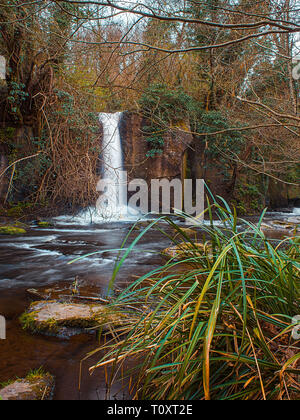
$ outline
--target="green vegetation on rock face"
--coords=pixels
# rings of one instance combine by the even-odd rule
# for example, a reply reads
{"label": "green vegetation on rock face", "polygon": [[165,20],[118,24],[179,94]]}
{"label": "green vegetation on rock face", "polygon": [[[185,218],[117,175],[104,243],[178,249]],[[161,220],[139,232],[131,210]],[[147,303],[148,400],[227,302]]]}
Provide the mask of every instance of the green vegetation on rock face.
{"label": "green vegetation on rock face", "polygon": [[1,215],[13,218],[18,218],[24,215],[25,214],[33,208],[34,208],[34,204],[33,203],[25,202],[20,202],[16,204],[12,203],[9,205],[11,206],[6,209],[2,209],[1,214]]}
{"label": "green vegetation on rock face", "polygon": [[19,83],[14,81],[10,81],[8,84],[8,89],[9,87],[7,100],[11,108],[11,112],[17,116],[22,120],[20,107],[21,107],[23,102],[28,98],[29,94],[25,90],[25,84],[23,83]]}
{"label": "green vegetation on rock face", "polygon": [[[149,144],[148,156],[153,157],[164,154],[164,143],[165,137],[175,126],[188,132],[192,131],[195,143],[202,144],[204,152],[203,155],[198,157],[204,172],[209,168],[213,168],[217,171],[223,183],[232,183],[232,193],[234,190],[236,180],[231,177],[236,176],[236,158],[245,148],[246,141],[242,133],[237,130],[240,124],[236,123],[236,130],[231,130],[232,123],[230,114],[223,110],[206,109],[203,103],[195,99],[192,95],[188,95],[180,86],[172,89],[165,84],[151,84],[142,95],[139,101],[141,112],[146,121],[143,127],[143,134],[146,140]],[[257,210],[262,209],[257,206]]]}
{"label": "green vegetation on rock face", "polygon": [[[229,177],[229,171],[232,167],[235,156],[240,154],[245,145],[245,140],[242,135],[238,130],[225,132],[231,127],[230,119],[223,112],[214,110],[210,111],[203,110],[197,121],[195,123],[195,131],[198,133],[207,133],[207,136],[199,139],[205,141],[207,146],[206,151],[207,157],[209,157],[212,164],[216,165],[221,168],[223,168],[223,175],[225,179]],[[212,133],[217,133],[220,132],[220,134],[210,135]]]}
{"label": "green vegetation on rock face", "polygon": [[[98,112],[110,112],[128,110],[142,114],[145,118],[142,132],[149,145],[146,155],[158,159],[163,155],[166,136],[174,134],[173,127],[192,129],[195,143],[201,146],[193,151],[193,159],[188,170],[194,179],[199,166],[220,169],[220,177],[228,182],[228,198],[236,200],[238,209],[256,211],[261,208],[259,200],[255,199],[249,205],[243,197],[234,195],[235,185],[243,184],[244,176],[260,174],[292,184],[299,184],[299,100],[299,81],[293,78],[292,53],[296,35],[293,31],[297,17],[297,10],[289,10],[289,19],[283,2],[273,2],[266,8],[263,2],[236,1],[228,8],[220,1],[146,1],[144,5],[154,11],[153,17],[139,20],[141,8],[129,10],[137,22],[129,29],[127,20],[111,13],[115,6],[108,2],[93,5],[83,1],[75,4],[65,1],[45,3],[42,14],[38,2],[28,2],[20,5],[16,2],[5,2],[1,5],[0,18],[1,23],[0,50],[6,61],[6,81],[0,81],[0,113],[1,119],[0,138],[1,152],[12,166],[6,177],[9,182],[8,201],[16,202],[30,200],[40,205],[46,203],[63,207],[84,207],[95,203],[98,197],[95,187],[100,153]],[[292,19],[286,37],[272,38],[265,29],[279,28],[276,18],[280,22]],[[261,42],[253,41],[257,36],[257,25],[253,23],[257,16],[263,17],[259,24]],[[248,32],[246,38],[237,39],[236,26]],[[106,25],[98,25],[93,17],[101,15],[106,21]],[[216,178],[209,175],[206,180],[215,186],[218,193]],[[90,30],[79,30],[83,21]],[[263,192],[265,199],[269,199],[267,186]],[[200,21],[212,22],[204,28]],[[237,15],[243,15],[241,22],[236,22]],[[232,22],[224,31],[224,22]],[[287,190],[286,204],[291,197]]]}
{"label": "green vegetation on rock face", "polygon": [[195,111],[195,104],[192,98],[184,92],[184,91],[180,86],[176,89],[170,89],[166,84],[153,84],[147,88],[139,100],[139,104],[143,115],[146,119],[147,123],[143,128],[144,135],[149,145],[149,149],[148,156],[153,157],[163,154],[164,142],[164,137],[168,132],[172,126],[185,121],[189,122],[193,118]]}
{"label": "green vegetation on rock face", "polygon": [[53,333],[57,333],[58,329],[58,326],[56,321],[51,318],[50,318],[46,321],[42,323],[37,324],[36,320],[37,314],[38,316],[38,311],[33,311],[29,309],[29,311],[21,315],[20,319],[19,320],[22,327],[25,330],[31,331],[33,333],[40,333],[44,332]]}

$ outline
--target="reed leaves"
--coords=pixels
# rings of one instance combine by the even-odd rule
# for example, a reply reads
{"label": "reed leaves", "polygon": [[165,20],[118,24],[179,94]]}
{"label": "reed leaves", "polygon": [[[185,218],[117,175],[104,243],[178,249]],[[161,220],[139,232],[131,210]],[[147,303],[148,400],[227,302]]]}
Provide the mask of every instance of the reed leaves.
{"label": "reed leaves", "polygon": [[[266,238],[260,228],[264,214],[257,225],[237,218],[235,211],[231,211],[226,204],[223,208],[214,202],[207,210],[212,222],[201,227],[209,245],[201,247],[187,235],[186,230],[167,218],[164,218],[176,233],[174,243],[177,246],[183,243],[180,254],[149,274],[138,279],[119,295],[112,305],[126,311],[130,320],[116,332],[116,336],[100,349],[106,354],[94,368],[111,364],[116,366],[128,358],[135,360],[134,385],[134,397],[140,399],[164,399],[175,400],[212,399],[229,400],[298,399],[300,395],[299,377],[300,373],[299,361],[300,357],[299,344],[292,337],[292,318],[299,313],[300,243],[299,237],[288,238],[279,243]],[[213,211],[217,213],[223,225],[216,225],[212,218]],[[117,264],[115,273],[122,268],[124,256]],[[134,240],[128,250],[137,244],[138,240]]]}

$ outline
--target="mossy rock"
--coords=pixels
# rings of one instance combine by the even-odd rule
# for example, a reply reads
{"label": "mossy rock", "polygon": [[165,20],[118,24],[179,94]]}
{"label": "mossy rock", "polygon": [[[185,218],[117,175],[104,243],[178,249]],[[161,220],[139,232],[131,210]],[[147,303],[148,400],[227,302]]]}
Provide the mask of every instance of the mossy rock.
{"label": "mossy rock", "polygon": [[23,228],[21,228],[16,226],[12,226],[6,225],[8,226],[0,226],[0,235],[21,235],[26,234],[26,230]]}
{"label": "mossy rock", "polygon": [[19,379],[11,382],[0,390],[0,400],[26,400],[28,401],[33,400],[51,400],[53,393],[55,384],[54,377],[48,373],[43,373],[39,371],[31,373],[24,379]]}
{"label": "mossy rock", "polygon": [[194,257],[207,257],[211,260],[213,256],[212,251],[212,246],[211,242],[201,243],[195,243],[183,242],[178,245],[170,247],[162,251],[162,254],[164,257],[171,258],[178,261],[183,260]]}
{"label": "mossy rock", "polygon": [[121,325],[123,314],[119,313],[114,313],[106,306],[98,304],[86,304],[64,303],[54,300],[52,301],[43,301],[33,302],[30,306],[29,310],[20,317],[20,321],[23,328],[33,333],[37,333],[64,337],[68,336],[66,329],[76,329],[82,332],[86,329],[91,328],[100,327],[105,330],[109,330],[110,326]]}

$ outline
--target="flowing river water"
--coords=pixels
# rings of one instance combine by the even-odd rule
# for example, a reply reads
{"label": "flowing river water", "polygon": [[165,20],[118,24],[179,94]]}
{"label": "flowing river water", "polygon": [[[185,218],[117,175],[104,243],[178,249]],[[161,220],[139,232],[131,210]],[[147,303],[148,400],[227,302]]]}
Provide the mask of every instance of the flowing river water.
{"label": "flowing river water", "polygon": [[[58,218],[52,228],[42,228],[32,225],[24,236],[0,236],[0,315],[5,317],[7,324],[7,340],[0,340],[0,384],[17,377],[22,378],[30,371],[41,367],[56,377],[55,400],[95,400],[128,398],[125,384],[120,381],[116,383],[108,394],[105,372],[98,368],[91,377],[87,369],[101,358],[99,354],[85,361],[80,374],[80,361],[90,352],[100,345],[94,335],[85,334],[74,336],[68,339],[33,335],[22,330],[19,321],[20,316],[28,307],[34,298],[27,289],[50,289],[60,295],[65,293],[70,294],[75,279],[80,288],[80,292],[86,296],[107,296],[109,284],[118,252],[112,250],[118,250],[134,222],[98,223],[107,217],[125,220],[128,211],[127,198],[122,192],[115,194],[115,188],[123,183],[123,157],[119,126],[122,113],[100,114],[99,119],[103,127],[103,178],[109,180],[113,188],[102,195],[97,205],[97,214],[92,219],[99,224],[90,224],[92,209],[88,209],[71,221],[64,217]],[[117,278],[115,286],[120,289],[131,283],[137,276],[141,276],[159,266],[164,262],[159,252],[170,245],[169,239],[156,229],[147,232],[130,254]],[[69,262],[81,256],[99,251],[103,252],[82,259],[70,265]],[[275,238],[285,233],[270,230],[269,235]],[[287,219],[286,214],[276,214],[268,218]],[[132,240],[139,234],[140,230],[134,230],[131,236]],[[292,216],[299,217],[300,211],[296,211]],[[202,238],[201,231],[198,238]]]}
{"label": "flowing river water", "polygon": [[[19,317],[28,307],[34,298],[28,294],[28,289],[50,288],[64,291],[71,288],[76,277],[82,290],[87,295],[107,296],[109,282],[118,252],[113,250],[118,249],[133,224],[124,222],[93,225],[58,224],[50,228],[40,228],[32,226],[25,235],[18,237],[0,236],[0,314],[7,319],[7,340],[0,340],[0,384],[16,377],[23,378],[30,370],[42,367],[56,377],[55,400],[76,400],[80,399],[91,400],[111,398],[123,399],[128,397],[121,381],[117,383],[108,396],[104,371],[100,369],[90,376],[87,368],[100,359],[99,355],[84,362],[82,367],[81,387],[79,391],[79,375],[80,361],[98,345],[94,335],[78,335],[67,340],[51,337],[33,335],[22,330],[19,323]],[[169,240],[156,230],[151,230],[144,236],[130,255],[117,278],[116,287],[123,288],[138,276],[145,274],[163,262],[159,252],[170,244]],[[74,258],[98,251],[104,251],[103,253],[91,256],[69,265]],[[286,219],[286,215],[276,214],[269,219]],[[280,237],[284,232],[275,231],[268,233],[274,237]],[[133,239],[141,232],[137,230],[132,235]]]}
{"label": "flowing river water", "polygon": [[[110,251],[81,260],[71,265],[67,263],[79,256],[94,252],[118,249],[131,227],[129,223],[119,223],[93,226],[81,226],[71,225],[42,229],[32,227],[25,236],[16,237],[0,236],[0,314],[7,319],[7,340],[0,340],[0,384],[16,377],[24,377],[31,369],[44,368],[56,377],[56,388],[54,398],[58,400],[67,399],[106,399],[106,390],[103,370],[96,371],[90,378],[88,368],[99,356],[89,360],[83,364],[81,390],[78,389],[80,360],[88,353],[96,348],[97,342],[94,336],[86,335],[75,336],[68,340],[52,337],[34,336],[22,330],[19,324],[19,317],[28,307],[34,298],[28,294],[27,289],[53,288],[64,290],[71,288],[75,278],[79,281],[81,291],[88,295],[107,295],[108,285],[118,252]],[[167,242],[158,231],[152,231],[142,239],[125,264],[118,277],[116,286],[121,289],[136,276],[143,275],[162,262],[158,250],[167,246]],[[121,382],[112,389],[110,399],[116,394],[117,398],[124,398]],[[140,232],[136,231],[132,234],[134,238]]]}

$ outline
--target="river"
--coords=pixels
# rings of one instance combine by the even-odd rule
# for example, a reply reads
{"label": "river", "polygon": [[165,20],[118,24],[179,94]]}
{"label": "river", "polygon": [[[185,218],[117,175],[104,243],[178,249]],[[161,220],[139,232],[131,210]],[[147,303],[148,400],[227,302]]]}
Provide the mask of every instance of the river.
{"label": "river", "polygon": [[[23,331],[19,324],[18,318],[28,307],[33,298],[26,292],[30,288],[52,288],[63,291],[71,288],[76,277],[82,290],[88,294],[106,296],[108,291],[108,285],[118,252],[109,250],[118,249],[131,227],[131,223],[114,223],[98,225],[83,225],[65,224],[61,223],[49,228],[31,227],[24,236],[0,236],[0,314],[7,319],[7,340],[0,340],[0,383],[16,377],[22,378],[32,369],[42,367],[56,377],[55,400],[102,400],[108,398],[129,398],[123,383],[117,383],[108,395],[104,370],[97,370],[92,377],[88,375],[88,368],[99,356],[84,362],[82,371],[81,386],[79,391],[79,373],[80,361],[99,344],[93,335],[79,335],[66,340],[53,337],[35,336]],[[118,276],[115,287],[123,288],[138,276],[145,274],[163,262],[159,252],[170,244],[169,240],[156,230],[152,230],[143,237],[129,257]],[[74,258],[102,250],[103,253],[91,256],[69,265]],[[273,214],[269,219],[284,219],[288,216],[283,214]],[[137,229],[132,235],[133,239],[140,233]],[[273,237],[279,236],[277,232],[272,232]]]}
{"label": "river", "polygon": [[[88,335],[76,336],[66,341],[53,337],[33,336],[20,328],[18,318],[27,309],[33,297],[26,293],[28,289],[46,287],[66,290],[71,287],[76,276],[79,280],[80,288],[88,294],[103,296],[107,295],[108,285],[118,252],[105,252],[70,265],[67,263],[75,258],[93,252],[118,249],[131,227],[129,223],[119,223],[93,226],[60,226],[47,229],[31,228],[25,236],[16,237],[0,236],[0,314],[7,319],[7,340],[0,340],[0,383],[15,377],[24,377],[30,369],[44,368],[56,377],[56,388],[54,398],[58,400],[66,399],[70,400],[85,399],[93,400],[107,398],[104,371],[97,371],[91,378],[86,371],[91,364],[91,359],[84,364],[81,391],[78,390],[79,366],[82,358],[97,346],[96,338]],[[167,242],[158,231],[152,231],[142,239],[125,264],[117,279],[116,286],[121,289],[136,276],[145,274],[163,261],[157,251],[167,246]],[[118,398],[123,398],[122,387],[117,385],[112,391],[112,396],[116,393]],[[140,232],[136,231],[132,233],[134,238]]]}

